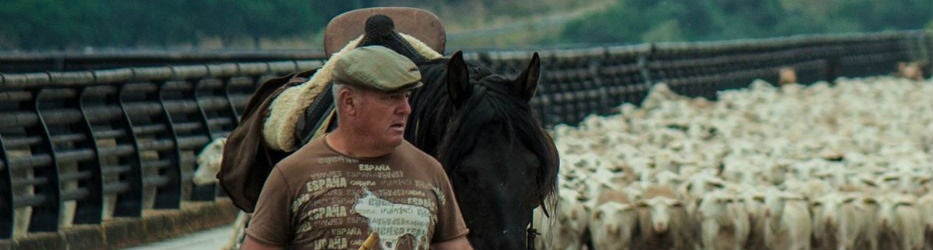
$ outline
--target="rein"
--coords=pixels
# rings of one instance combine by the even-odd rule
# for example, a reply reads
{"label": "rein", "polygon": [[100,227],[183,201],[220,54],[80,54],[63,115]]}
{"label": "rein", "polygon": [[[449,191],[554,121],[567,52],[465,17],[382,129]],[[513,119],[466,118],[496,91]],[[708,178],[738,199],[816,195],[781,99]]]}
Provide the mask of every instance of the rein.
{"label": "rein", "polygon": [[531,250],[535,250],[535,240],[538,235],[540,235],[540,233],[535,229],[534,224],[534,213],[531,213],[530,217],[531,219],[529,225],[530,223],[530,225],[526,232],[526,249]]}

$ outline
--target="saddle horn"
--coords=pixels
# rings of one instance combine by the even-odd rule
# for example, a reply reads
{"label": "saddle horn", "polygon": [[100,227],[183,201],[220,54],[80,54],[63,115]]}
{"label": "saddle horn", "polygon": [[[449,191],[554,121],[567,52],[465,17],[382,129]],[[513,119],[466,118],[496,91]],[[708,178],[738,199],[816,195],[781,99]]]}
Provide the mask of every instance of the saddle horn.
{"label": "saddle horn", "polygon": [[402,55],[406,56],[416,63],[428,60],[415,50],[411,44],[410,44],[395,31],[395,25],[393,20],[388,16],[381,14],[376,14],[371,16],[366,20],[364,37],[357,47],[376,45],[380,45],[391,49]]}

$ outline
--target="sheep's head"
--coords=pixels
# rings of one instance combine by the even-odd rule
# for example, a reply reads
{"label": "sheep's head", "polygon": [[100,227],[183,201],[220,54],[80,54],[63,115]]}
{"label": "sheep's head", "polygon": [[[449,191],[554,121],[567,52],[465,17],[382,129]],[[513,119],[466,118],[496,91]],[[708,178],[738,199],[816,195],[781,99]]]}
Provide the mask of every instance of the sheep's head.
{"label": "sheep's head", "polygon": [[658,197],[647,198],[635,204],[638,206],[649,210],[651,227],[656,233],[663,233],[668,231],[675,208],[676,209],[682,209],[682,201],[669,197],[660,196]]}
{"label": "sheep's head", "polygon": [[891,228],[896,222],[897,215],[901,209],[913,209],[916,202],[915,198],[911,196],[899,194],[894,194],[892,195],[881,196],[878,205],[878,225],[882,228]]}
{"label": "sheep's head", "polygon": [[810,202],[810,206],[813,211],[813,221],[819,225],[834,225],[838,224],[838,214],[841,206],[847,198],[837,193],[831,193],[818,197]]}
{"label": "sheep's head", "polygon": [[779,79],[778,84],[781,85],[789,84],[798,83],[797,78],[796,72],[793,68],[789,67],[781,67],[779,70]]}
{"label": "sheep's head", "polygon": [[919,81],[923,80],[923,69],[927,63],[923,62],[898,62],[898,76],[909,79]]}
{"label": "sheep's head", "polygon": [[601,222],[605,229],[609,235],[618,236],[622,233],[622,228],[623,224],[628,223],[634,224],[636,216],[633,212],[634,207],[630,204],[619,203],[615,202],[608,202],[598,206],[593,213],[591,219],[592,223]]}

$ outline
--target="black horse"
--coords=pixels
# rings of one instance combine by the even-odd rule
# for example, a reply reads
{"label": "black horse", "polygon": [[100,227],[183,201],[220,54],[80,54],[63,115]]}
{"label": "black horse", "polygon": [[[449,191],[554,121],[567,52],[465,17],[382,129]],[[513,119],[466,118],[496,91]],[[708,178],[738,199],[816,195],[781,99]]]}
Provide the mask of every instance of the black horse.
{"label": "black horse", "polygon": [[534,116],[529,103],[535,92],[540,72],[540,60],[538,54],[534,53],[526,69],[515,78],[509,78],[478,65],[465,63],[460,50],[447,59],[427,60],[393,30],[392,21],[384,16],[375,16],[367,20],[366,33],[359,46],[378,45],[390,48],[414,60],[421,70],[424,87],[414,90],[410,98],[412,113],[407,124],[411,124],[404,137],[423,151],[436,157],[446,169],[465,220],[471,232],[467,238],[476,249],[524,249],[534,242],[526,242],[534,208],[540,205],[549,208],[553,207],[559,160],[552,140]]}

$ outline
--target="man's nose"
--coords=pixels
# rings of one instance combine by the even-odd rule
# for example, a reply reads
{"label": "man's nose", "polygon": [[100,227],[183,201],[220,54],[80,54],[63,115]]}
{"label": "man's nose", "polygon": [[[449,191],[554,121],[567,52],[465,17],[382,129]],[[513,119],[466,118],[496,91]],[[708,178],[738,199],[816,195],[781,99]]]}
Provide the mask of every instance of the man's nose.
{"label": "man's nose", "polygon": [[404,98],[404,100],[396,110],[396,113],[400,115],[409,115],[411,112],[411,107],[408,101],[408,98]]}

